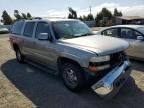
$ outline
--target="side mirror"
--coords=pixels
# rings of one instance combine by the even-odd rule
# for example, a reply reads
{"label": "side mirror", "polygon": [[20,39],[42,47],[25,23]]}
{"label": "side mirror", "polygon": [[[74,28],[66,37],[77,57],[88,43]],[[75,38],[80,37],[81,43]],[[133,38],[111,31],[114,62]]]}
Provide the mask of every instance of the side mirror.
{"label": "side mirror", "polygon": [[47,33],[41,33],[38,35],[38,39],[41,40],[48,40],[49,36],[49,34]]}
{"label": "side mirror", "polygon": [[144,37],[142,36],[137,36],[137,40],[144,40]]}

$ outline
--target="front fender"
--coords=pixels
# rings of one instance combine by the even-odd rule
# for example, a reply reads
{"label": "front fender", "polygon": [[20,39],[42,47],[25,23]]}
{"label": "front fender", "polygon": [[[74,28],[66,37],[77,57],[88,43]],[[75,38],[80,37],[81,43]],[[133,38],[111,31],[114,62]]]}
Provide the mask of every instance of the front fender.
{"label": "front fender", "polygon": [[86,59],[84,59],[84,58],[70,53],[64,52],[60,53],[60,56],[66,58],[76,61],[81,67],[88,67],[89,63],[90,62]]}

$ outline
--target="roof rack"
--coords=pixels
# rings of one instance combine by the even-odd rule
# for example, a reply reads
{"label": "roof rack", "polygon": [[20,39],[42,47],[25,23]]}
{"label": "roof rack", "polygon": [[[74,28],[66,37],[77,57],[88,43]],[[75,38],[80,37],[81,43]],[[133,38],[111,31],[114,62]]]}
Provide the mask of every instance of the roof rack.
{"label": "roof rack", "polygon": [[39,19],[39,20],[43,18],[40,17],[33,17],[32,20],[35,19]]}

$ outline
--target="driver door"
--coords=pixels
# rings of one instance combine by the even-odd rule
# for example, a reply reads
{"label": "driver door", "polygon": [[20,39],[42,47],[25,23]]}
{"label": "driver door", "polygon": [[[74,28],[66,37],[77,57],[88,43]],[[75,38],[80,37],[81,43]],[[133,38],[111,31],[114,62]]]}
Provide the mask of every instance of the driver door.
{"label": "driver door", "polygon": [[35,56],[40,64],[45,65],[45,66],[50,68],[55,69],[56,54],[55,49],[55,43],[50,41],[49,39],[39,39],[39,35],[42,33],[47,33],[50,37],[50,32],[48,23],[44,22],[39,22],[37,25],[37,26],[35,34],[34,47],[35,52]]}

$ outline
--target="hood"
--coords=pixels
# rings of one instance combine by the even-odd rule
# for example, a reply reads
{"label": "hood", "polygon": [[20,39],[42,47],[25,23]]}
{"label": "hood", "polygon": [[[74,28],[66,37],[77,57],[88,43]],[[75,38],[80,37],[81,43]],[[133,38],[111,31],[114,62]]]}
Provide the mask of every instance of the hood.
{"label": "hood", "polygon": [[70,46],[81,49],[85,49],[86,50],[91,51],[99,55],[104,55],[113,53],[118,52],[124,50],[129,47],[129,43],[123,40],[111,37],[98,35],[95,35],[91,36],[87,36],[75,38],[70,39],[66,39],[60,40],[60,43]]}

